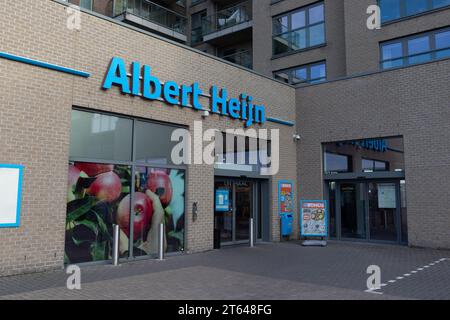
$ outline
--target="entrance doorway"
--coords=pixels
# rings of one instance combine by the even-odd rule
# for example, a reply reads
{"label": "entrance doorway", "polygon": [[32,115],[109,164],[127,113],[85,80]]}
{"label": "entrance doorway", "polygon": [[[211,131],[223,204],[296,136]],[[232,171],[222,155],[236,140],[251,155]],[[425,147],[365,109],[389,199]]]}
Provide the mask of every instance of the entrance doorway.
{"label": "entrance doorway", "polygon": [[215,195],[214,226],[215,232],[219,233],[221,245],[244,243],[248,242],[250,238],[250,218],[253,218],[254,224],[254,235],[256,240],[263,238],[263,220],[261,204],[262,199],[261,194],[261,183],[256,180],[225,178],[215,178]]}
{"label": "entrance doorway", "polygon": [[329,181],[328,184],[330,207],[330,234],[332,238],[353,240],[358,239],[368,241],[397,243],[402,244],[407,242],[406,214],[405,185],[405,180],[380,180],[358,181]]}

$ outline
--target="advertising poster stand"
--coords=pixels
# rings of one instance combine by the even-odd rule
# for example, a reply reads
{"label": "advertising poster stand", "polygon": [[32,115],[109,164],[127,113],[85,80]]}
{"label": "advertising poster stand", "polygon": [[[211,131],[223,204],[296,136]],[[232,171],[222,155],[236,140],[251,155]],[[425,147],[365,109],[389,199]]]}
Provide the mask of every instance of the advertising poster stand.
{"label": "advertising poster stand", "polygon": [[289,180],[280,180],[278,183],[278,211],[280,219],[280,239],[283,240],[284,239],[289,240],[289,239],[293,232],[294,210],[294,187],[293,181]]}
{"label": "advertising poster stand", "polygon": [[300,218],[299,220],[301,225],[300,230],[300,238],[303,239],[302,246],[317,246],[324,247],[327,245],[328,229],[328,220],[327,201],[321,200],[302,200],[300,203]]}

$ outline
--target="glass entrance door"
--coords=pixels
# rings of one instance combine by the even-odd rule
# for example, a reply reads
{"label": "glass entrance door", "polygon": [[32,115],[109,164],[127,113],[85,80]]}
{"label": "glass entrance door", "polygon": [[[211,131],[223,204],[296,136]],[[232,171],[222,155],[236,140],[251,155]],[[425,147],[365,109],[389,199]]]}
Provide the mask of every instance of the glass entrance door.
{"label": "glass entrance door", "polygon": [[[262,230],[262,218],[260,213],[261,207],[259,203],[260,197],[257,191],[260,185],[259,182],[255,181],[236,179],[227,179],[216,179],[215,184],[215,214],[214,219],[215,229],[220,232],[220,240],[221,244],[230,244],[249,241],[250,237],[250,218],[254,217],[254,225],[255,231]],[[260,234],[255,233],[258,239]]]}
{"label": "glass entrance door", "polygon": [[252,216],[252,183],[243,181],[235,183],[235,227],[236,235],[235,240],[238,241],[249,240],[249,232],[250,234],[249,225],[250,219]]}
{"label": "glass entrance door", "polygon": [[328,183],[330,203],[333,207],[330,211],[333,215],[329,222],[335,224],[330,227],[330,234],[338,239],[359,239],[369,241],[399,243],[404,243],[407,238],[405,225],[406,221],[406,206],[403,199],[400,199],[401,191],[405,184],[404,181],[375,180],[373,181],[336,181]]}
{"label": "glass entrance door", "polygon": [[398,205],[397,196],[397,185],[394,183],[372,183],[368,183],[368,204],[370,227],[370,238],[373,240],[389,241],[394,242],[398,240],[398,224],[397,209]]}
{"label": "glass entrance door", "polygon": [[341,236],[344,238],[366,239],[366,219],[364,195],[364,183],[344,183],[339,186],[340,195],[341,231]]}

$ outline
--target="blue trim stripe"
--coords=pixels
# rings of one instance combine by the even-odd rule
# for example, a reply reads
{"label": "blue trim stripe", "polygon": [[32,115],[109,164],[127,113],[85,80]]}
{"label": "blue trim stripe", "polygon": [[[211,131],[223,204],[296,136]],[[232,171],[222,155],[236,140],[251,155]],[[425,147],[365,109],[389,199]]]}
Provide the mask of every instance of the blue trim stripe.
{"label": "blue trim stripe", "polygon": [[271,118],[267,118],[267,121],[275,123],[284,125],[289,126],[294,126],[294,123],[292,122],[279,119],[270,117]]}
{"label": "blue trim stripe", "polygon": [[22,190],[23,170],[24,167],[21,165],[1,164],[0,163],[0,168],[17,169],[19,170],[18,192],[17,200],[16,219],[15,223],[1,224],[0,223],[0,228],[15,228],[20,227],[20,222],[21,204]]}
{"label": "blue trim stripe", "polygon": [[23,57],[6,53],[4,52],[0,52],[0,58],[2,58],[18,62],[36,66],[69,74],[86,78],[89,78],[91,74],[81,71],[52,64],[44,62]]}

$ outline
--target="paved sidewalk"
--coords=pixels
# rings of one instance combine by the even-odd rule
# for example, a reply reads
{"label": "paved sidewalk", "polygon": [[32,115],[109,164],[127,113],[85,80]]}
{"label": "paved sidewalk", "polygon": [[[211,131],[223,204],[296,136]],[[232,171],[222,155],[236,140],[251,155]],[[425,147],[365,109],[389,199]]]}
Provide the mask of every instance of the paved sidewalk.
{"label": "paved sidewalk", "polygon": [[[450,251],[407,248],[398,246],[332,242],[325,248],[303,247],[294,242],[277,244],[260,244],[253,248],[241,246],[191,255],[171,257],[164,261],[148,260],[124,264],[116,268],[111,265],[82,267],[82,289],[71,291],[66,288],[67,275],[62,270],[51,272],[0,278],[0,299],[188,299],[402,299],[450,299]],[[366,292],[366,283],[368,276],[365,271],[369,265],[377,265],[381,267],[383,287],[375,292]]]}

